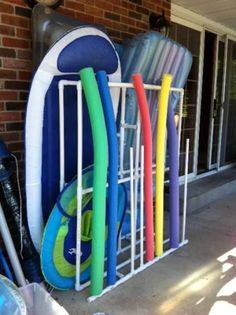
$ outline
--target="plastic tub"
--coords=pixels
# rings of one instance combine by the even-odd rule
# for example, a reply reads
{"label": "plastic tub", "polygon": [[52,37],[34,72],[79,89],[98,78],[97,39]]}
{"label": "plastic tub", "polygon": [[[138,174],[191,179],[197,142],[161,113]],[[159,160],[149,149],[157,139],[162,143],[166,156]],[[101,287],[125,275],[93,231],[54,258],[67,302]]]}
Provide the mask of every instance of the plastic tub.
{"label": "plastic tub", "polygon": [[69,313],[53,299],[49,293],[38,284],[36,283],[32,283],[30,284],[20,288],[20,291],[23,296],[27,306],[27,315],[69,315]]}

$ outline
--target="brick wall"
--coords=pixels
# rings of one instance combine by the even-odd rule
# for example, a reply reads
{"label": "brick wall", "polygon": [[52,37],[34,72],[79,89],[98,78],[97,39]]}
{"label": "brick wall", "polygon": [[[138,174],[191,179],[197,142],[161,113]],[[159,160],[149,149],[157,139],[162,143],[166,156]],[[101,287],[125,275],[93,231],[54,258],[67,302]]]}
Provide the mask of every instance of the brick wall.
{"label": "brick wall", "polygon": [[[32,63],[31,38],[31,9],[25,4],[24,0],[0,0],[0,138],[6,141],[9,149],[17,155],[21,165],[21,169],[23,169],[24,148],[23,141],[24,118],[26,103],[31,76]],[[142,31],[146,31],[150,28],[148,21],[150,12],[154,12],[158,14],[164,9],[167,17],[170,17],[170,0],[75,0],[64,0],[63,4],[57,9],[57,11],[85,22],[89,22],[104,25],[112,39],[120,42],[124,39]]]}

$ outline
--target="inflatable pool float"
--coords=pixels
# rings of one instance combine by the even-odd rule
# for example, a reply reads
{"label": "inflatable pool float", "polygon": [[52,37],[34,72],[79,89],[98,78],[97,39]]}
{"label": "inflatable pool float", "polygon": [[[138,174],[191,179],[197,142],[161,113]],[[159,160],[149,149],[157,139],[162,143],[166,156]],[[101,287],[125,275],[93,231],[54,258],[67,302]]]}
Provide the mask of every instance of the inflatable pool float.
{"label": "inflatable pool float", "polygon": [[[72,30],[67,33],[50,48],[40,65],[33,79],[31,87],[27,106],[25,132],[26,172],[26,183],[27,215],[30,234],[35,247],[40,252],[43,227],[48,218],[60,191],[59,186],[60,173],[59,168],[59,154],[60,150],[59,143],[59,109],[58,82],[63,79],[70,80],[79,80],[79,72],[82,68],[92,66],[95,72],[102,70],[106,71],[111,82],[117,82],[121,81],[121,77],[119,57],[115,50],[114,46],[105,33],[95,28],[84,26]],[[77,168],[77,138],[76,131],[77,127],[76,114],[76,86],[64,87],[65,119],[65,179],[67,183],[75,176]],[[83,167],[93,164],[93,152],[91,132],[91,128],[88,116],[88,111],[84,100],[83,105],[83,131],[83,150]],[[112,93],[113,109],[116,116],[119,99],[119,90],[112,89]]]}
{"label": "inflatable pool float", "polygon": [[[74,288],[75,283],[76,261],[76,222],[77,200],[77,181],[76,178],[69,182],[65,187],[58,198],[57,202],[51,213],[45,229],[42,243],[41,260],[42,271],[47,282],[54,287],[63,290]],[[92,210],[92,193],[83,195],[82,203],[81,236],[81,262],[80,271],[81,269],[80,280],[82,284],[90,279],[91,265],[91,249],[92,237],[91,232]],[[117,214],[117,237],[118,237],[124,216],[126,207],[126,193],[125,186],[120,184],[118,188],[118,201],[119,199]],[[82,183],[83,189],[93,186],[93,167],[88,167],[83,172]]]}

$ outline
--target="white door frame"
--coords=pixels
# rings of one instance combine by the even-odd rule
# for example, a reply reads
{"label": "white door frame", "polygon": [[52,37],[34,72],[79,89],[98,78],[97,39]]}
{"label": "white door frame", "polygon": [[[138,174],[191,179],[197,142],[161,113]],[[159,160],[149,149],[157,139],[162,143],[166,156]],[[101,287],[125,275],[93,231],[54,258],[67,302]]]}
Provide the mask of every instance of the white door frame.
{"label": "white door frame", "polygon": [[212,153],[213,145],[214,125],[215,120],[214,115],[214,102],[216,98],[217,83],[218,73],[218,63],[219,43],[219,36],[220,35],[216,34],[216,49],[214,59],[213,80],[214,80],[213,85],[213,90],[211,102],[210,117],[210,125],[209,136],[208,147],[207,162],[207,166],[208,170],[213,170],[211,169],[216,168],[216,163],[214,164],[212,164]]}
{"label": "white door frame", "polygon": [[[204,50],[205,32],[206,30],[216,34],[219,41],[219,36],[225,36],[226,40],[225,43],[224,66],[223,82],[222,91],[222,104],[224,104],[225,98],[226,69],[227,63],[227,56],[228,38],[236,42],[236,31],[227,27],[226,27],[221,24],[195,13],[180,6],[172,3],[171,8],[171,21],[185,26],[196,30],[200,32],[200,46],[199,63],[198,80],[198,84],[196,116],[195,134],[194,145],[194,151],[193,172],[189,174],[191,178],[202,177],[202,175],[197,175],[198,163],[199,133],[200,131],[200,119],[201,107],[202,87],[203,67],[204,61]],[[220,116],[219,137],[218,142],[217,161],[216,165],[217,170],[223,170],[230,167],[230,165],[235,165],[235,163],[229,164],[226,166],[221,166],[220,163],[221,150],[222,136],[223,120],[224,110],[222,105]],[[209,167],[212,168],[213,167],[209,162]],[[210,156],[208,162],[211,161]],[[213,137],[213,130],[212,135]]]}
{"label": "white door frame", "polygon": [[218,146],[217,155],[217,170],[219,170],[221,166],[220,164],[221,160],[221,154],[222,136],[223,127],[224,109],[225,100],[226,84],[227,66],[228,47],[228,35],[225,35],[224,38],[224,54],[223,73],[222,84],[221,103],[220,115],[219,130]]}
{"label": "white door frame", "polygon": [[204,50],[204,38],[205,36],[203,27],[193,23],[185,20],[180,17],[176,16],[172,15],[174,16],[171,16],[171,21],[178,24],[182,25],[200,32],[200,47],[199,56],[198,77],[197,95],[196,106],[196,119],[195,124],[194,145],[194,149],[193,168],[193,172],[189,173],[189,176],[194,177],[196,176],[197,172],[198,147],[199,130],[200,114],[201,107],[202,85],[203,64]]}

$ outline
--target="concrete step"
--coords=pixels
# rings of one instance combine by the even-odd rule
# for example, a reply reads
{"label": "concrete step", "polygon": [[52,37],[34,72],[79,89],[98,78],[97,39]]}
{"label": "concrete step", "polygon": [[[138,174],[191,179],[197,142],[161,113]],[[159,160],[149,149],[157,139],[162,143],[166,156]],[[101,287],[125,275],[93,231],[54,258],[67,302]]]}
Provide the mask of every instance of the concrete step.
{"label": "concrete step", "polygon": [[[196,180],[192,182],[188,183],[187,214],[194,212],[194,211],[203,207],[214,201],[219,200],[232,193],[236,193],[236,168],[232,168],[227,170],[219,172],[215,174]],[[183,184],[180,188],[180,205],[182,210],[183,199],[184,193],[184,187]]]}

